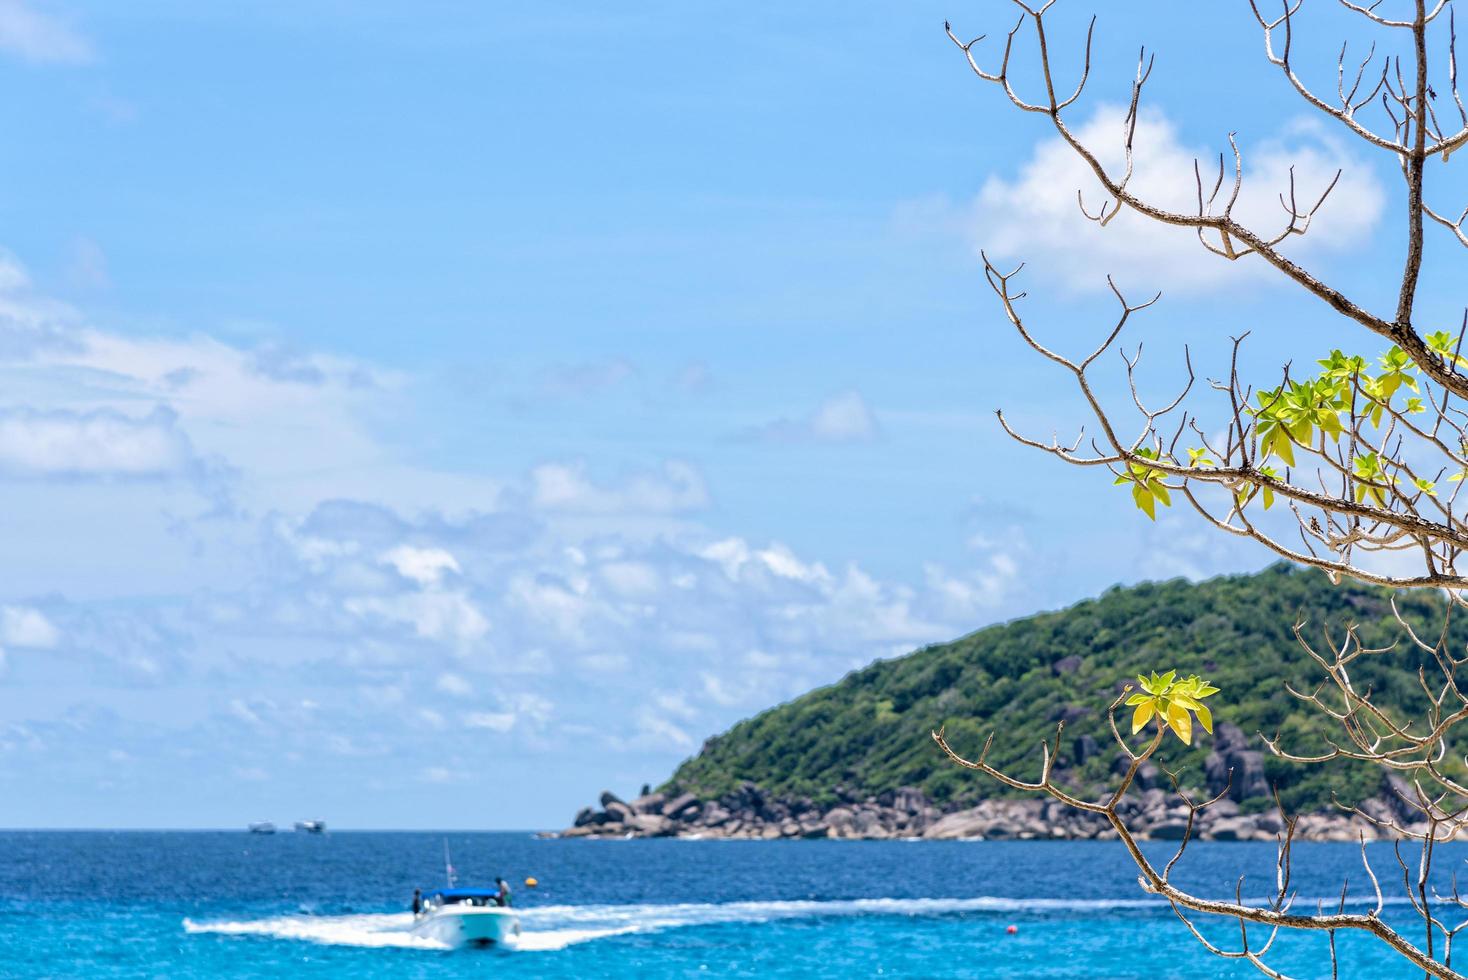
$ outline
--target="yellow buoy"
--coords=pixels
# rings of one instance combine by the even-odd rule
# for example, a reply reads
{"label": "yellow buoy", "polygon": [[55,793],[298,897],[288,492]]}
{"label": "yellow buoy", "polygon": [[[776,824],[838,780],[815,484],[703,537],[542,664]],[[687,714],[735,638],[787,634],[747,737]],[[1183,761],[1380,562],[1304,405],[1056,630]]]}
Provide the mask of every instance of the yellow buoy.
{"label": "yellow buoy", "polygon": [[533,888],[538,886],[538,880],[533,877],[527,877],[524,882],[527,887]]}

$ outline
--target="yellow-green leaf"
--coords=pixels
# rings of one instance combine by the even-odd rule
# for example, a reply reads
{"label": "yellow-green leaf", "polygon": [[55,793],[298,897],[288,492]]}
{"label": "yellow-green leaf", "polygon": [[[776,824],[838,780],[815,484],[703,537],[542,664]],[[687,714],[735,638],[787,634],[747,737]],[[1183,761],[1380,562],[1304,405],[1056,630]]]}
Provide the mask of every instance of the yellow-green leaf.
{"label": "yellow-green leaf", "polygon": [[1155,502],[1152,494],[1142,484],[1136,484],[1133,489],[1134,502],[1149,518],[1155,521]]}
{"label": "yellow-green leaf", "polygon": [[1145,703],[1138,705],[1134,713],[1132,723],[1132,734],[1139,732],[1151,719],[1156,710],[1153,700],[1149,698]]}
{"label": "yellow-green leaf", "polygon": [[1191,744],[1192,729],[1191,717],[1186,709],[1174,703],[1168,706],[1167,720],[1179,738],[1186,744]]}
{"label": "yellow-green leaf", "polygon": [[1295,463],[1293,448],[1288,431],[1283,425],[1278,425],[1274,430],[1271,447],[1275,453],[1288,465],[1293,467]]}

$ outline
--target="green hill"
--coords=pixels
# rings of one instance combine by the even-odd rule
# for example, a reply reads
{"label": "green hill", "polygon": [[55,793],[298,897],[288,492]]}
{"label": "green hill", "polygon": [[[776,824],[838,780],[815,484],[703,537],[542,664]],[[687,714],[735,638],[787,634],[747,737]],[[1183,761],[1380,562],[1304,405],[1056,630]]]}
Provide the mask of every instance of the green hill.
{"label": "green hill", "polygon": [[[840,786],[864,796],[903,786],[919,786],[934,801],[949,807],[1003,792],[992,780],[947,763],[928,735],[931,729],[945,724],[954,749],[976,755],[989,731],[996,733],[989,760],[1031,778],[1038,773],[1039,740],[1054,733],[1056,719],[1065,716],[1068,746],[1088,734],[1100,744],[1100,754],[1068,767],[1067,779],[1079,786],[1102,782],[1116,756],[1103,713],[1123,682],[1151,669],[1203,674],[1222,690],[1210,701],[1216,720],[1236,724],[1260,747],[1255,733],[1284,732],[1291,746],[1319,749],[1329,721],[1285,691],[1285,681],[1310,691],[1323,679],[1291,632],[1297,617],[1307,621],[1306,637],[1318,638],[1327,624],[1338,638],[1347,624],[1356,623],[1369,646],[1398,645],[1353,672],[1359,687],[1370,684],[1379,703],[1420,715],[1426,703],[1415,672],[1424,663],[1433,677],[1437,669],[1405,639],[1391,615],[1388,592],[1352,583],[1335,586],[1321,573],[1278,565],[1256,575],[1223,577],[1195,584],[1179,580],[1114,589],[1073,607],[983,629],[960,639],[871,665],[840,680],[733,726],[680,766],[663,789],[713,798],[748,780],[771,793],[831,802]],[[1296,766],[1270,758],[1265,770],[1289,807],[1307,810],[1328,805],[1332,788],[1344,799],[1360,799],[1380,791],[1380,771],[1354,763]],[[1201,786],[1203,762],[1213,740],[1201,731],[1191,749],[1170,738],[1157,760],[1169,767],[1185,766],[1185,781]],[[1400,594],[1399,609],[1436,636],[1444,605],[1434,593]],[[1462,650],[1468,627],[1455,629],[1456,649]]]}

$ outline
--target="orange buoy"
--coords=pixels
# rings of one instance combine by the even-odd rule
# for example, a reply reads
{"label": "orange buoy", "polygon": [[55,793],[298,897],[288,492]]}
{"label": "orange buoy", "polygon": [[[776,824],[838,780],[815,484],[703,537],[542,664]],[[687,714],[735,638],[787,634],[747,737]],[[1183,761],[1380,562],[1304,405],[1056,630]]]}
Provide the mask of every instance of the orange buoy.
{"label": "orange buoy", "polygon": [[1016,925],[1010,924],[1006,929],[1006,933],[1010,935],[1017,934],[1018,930]]}
{"label": "orange buoy", "polygon": [[538,880],[533,877],[527,877],[524,882],[525,885],[530,888],[534,888],[538,886]]}

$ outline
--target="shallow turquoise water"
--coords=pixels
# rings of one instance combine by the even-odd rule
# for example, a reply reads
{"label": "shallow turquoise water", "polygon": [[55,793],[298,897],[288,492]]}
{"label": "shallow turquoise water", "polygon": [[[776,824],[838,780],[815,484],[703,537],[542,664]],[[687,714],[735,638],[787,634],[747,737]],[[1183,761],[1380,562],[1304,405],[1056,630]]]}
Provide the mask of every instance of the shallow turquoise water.
{"label": "shallow turquoise water", "polygon": [[[524,834],[335,833],[320,837],[231,833],[4,833],[0,843],[0,976],[182,977],[628,977],[1142,977],[1259,976],[1249,966],[1210,959],[1167,909],[1139,895],[1130,863],[1118,845],[1095,842],[877,842],[537,841]],[[443,839],[449,840],[463,884],[536,875],[542,887],[516,890],[527,938],[521,950],[452,952],[424,947],[404,930],[412,887],[441,885]],[[1210,844],[1191,848],[1183,877],[1195,888],[1225,896],[1239,870],[1248,870],[1259,895],[1273,876],[1272,845]],[[1302,896],[1338,894],[1342,877],[1365,884],[1357,848],[1320,844],[1298,848],[1295,880]],[[1369,937],[1341,937],[1347,976],[1410,977]],[[1285,939],[1272,964],[1297,977],[1325,976],[1322,937]],[[1372,845],[1373,860],[1387,885],[1395,863],[1387,845]],[[1455,847],[1438,860],[1445,878],[1468,853]]]}

